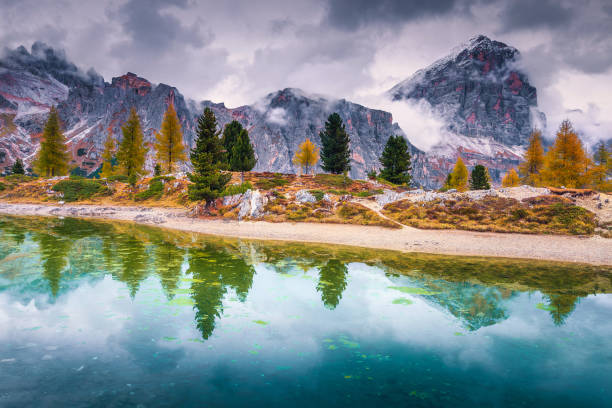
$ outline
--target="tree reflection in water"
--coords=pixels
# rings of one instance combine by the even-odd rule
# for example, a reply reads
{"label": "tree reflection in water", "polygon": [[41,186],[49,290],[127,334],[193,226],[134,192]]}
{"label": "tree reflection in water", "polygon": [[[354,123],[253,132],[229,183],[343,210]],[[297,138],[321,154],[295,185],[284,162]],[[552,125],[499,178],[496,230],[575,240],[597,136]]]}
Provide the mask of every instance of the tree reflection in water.
{"label": "tree reflection in water", "polygon": [[223,315],[223,300],[232,290],[239,301],[244,302],[253,284],[256,264],[261,263],[283,273],[302,270],[305,274],[318,268],[318,281],[315,290],[319,292],[324,306],[332,311],[339,305],[347,285],[350,263],[359,262],[383,269],[389,280],[422,289],[422,299],[450,312],[470,331],[507,319],[510,314],[505,304],[520,292],[539,291],[544,294],[552,320],[556,325],[563,325],[574,310],[581,297],[600,292],[612,292],[612,272],[609,267],[592,267],[580,265],[541,263],[530,261],[422,255],[330,246],[277,244],[206,238],[192,234],[173,232],[129,224],[98,222],[70,219],[0,217],[0,279],[17,281],[20,277],[2,273],[12,264],[11,255],[37,248],[41,261],[41,273],[52,299],[62,294],[63,283],[87,275],[110,275],[127,286],[132,299],[137,295],[142,281],[151,276],[158,278],[167,300],[172,300],[180,287],[181,275],[189,282],[188,294],[193,302],[196,326],[205,340],[214,332],[216,321]]}

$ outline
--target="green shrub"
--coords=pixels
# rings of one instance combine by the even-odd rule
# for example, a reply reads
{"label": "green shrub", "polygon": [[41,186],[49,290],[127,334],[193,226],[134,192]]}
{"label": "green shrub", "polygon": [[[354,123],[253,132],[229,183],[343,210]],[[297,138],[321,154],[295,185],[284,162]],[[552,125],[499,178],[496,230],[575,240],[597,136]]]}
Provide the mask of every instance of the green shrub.
{"label": "green shrub", "polygon": [[312,190],[308,191],[314,196],[317,201],[321,201],[323,198],[325,194],[323,191],[319,190]]}
{"label": "green shrub", "polygon": [[367,191],[361,191],[355,194],[358,197],[369,197],[375,195],[384,193],[383,192],[383,190],[379,189],[375,190]]}
{"label": "green shrub", "polygon": [[135,174],[131,174],[128,178],[128,183],[133,186],[135,186],[138,181],[138,176]]}
{"label": "green shrub", "polygon": [[24,182],[28,182],[33,180],[37,178],[36,177],[28,176],[21,174],[11,174],[13,175],[9,175],[4,178],[6,182],[8,182],[12,184],[18,184]]}
{"label": "green shrub", "polygon": [[159,199],[163,194],[164,185],[162,181],[154,178],[150,181],[148,189],[141,192],[135,194],[134,201],[143,201],[152,198]]}
{"label": "green shrub", "polygon": [[283,199],[283,200],[287,198],[283,195],[283,194],[278,191],[277,192],[276,190],[272,192],[272,195],[277,198],[279,199]]}
{"label": "green shrub", "polygon": [[289,180],[282,178],[278,177],[274,177],[276,178],[262,179],[258,180],[255,184],[259,189],[268,190],[278,187],[286,186],[289,182]]}
{"label": "green shrub", "polygon": [[2,191],[6,189],[6,186],[2,183],[0,181],[0,191]]}
{"label": "green shrub", "polygon": [[61,180],[52,187],[52,190],[63,193],[63,200],[66,202],[70,202],[88,199],[97,194],[108,193],[110,190],[98,180],[77,178],[72,179]]}
{"label": "green shrub", "polygon": [[235,184],[227,185],[223,192],[222,191],[221,196],[229,196],[239,194],[243,194],[248,190],[253,188],[251,183],[248,181],[241,184]]}
{"label": "green shrub", "polygon": [[124,182],[124,183],[128,182],[128,177],[125,175],[119,174],[117,175],[113,175],[107,178],[106,180],[109,182],[113,182],[117,181],[120,182]]}
{"label": "green shrub", "polygon": [[150,181],[159,181],[168,182],[176,179],[172,176],[156,176]]}
{"label": "green shrub", "polygon": [[351,184],[352,180],[348,177],[343,175],[333,174],[315,174],[314,181],[320,184],[338,188],[345,187]]}
{"label": "green shrub", "polygon": [[330,194],[337,195],[347,195],[352,194],[345,190],[332,190],[334,189],[326,191]]}

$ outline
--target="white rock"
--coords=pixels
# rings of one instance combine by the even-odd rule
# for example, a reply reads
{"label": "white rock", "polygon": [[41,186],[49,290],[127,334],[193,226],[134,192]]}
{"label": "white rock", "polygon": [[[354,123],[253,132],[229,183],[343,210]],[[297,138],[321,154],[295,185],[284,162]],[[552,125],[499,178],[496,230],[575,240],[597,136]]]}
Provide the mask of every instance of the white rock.
{"label": "white rock", "polygon": [[223,205],[226,206],[233,206],[237,204],[242,200],[243,194],[234,194],[236,195],[227,196],[223,197]]}
{"label": "white rock", "polygon": [[374,196],[377,203],[382,207],[390,203],[395,202],[401,200],[405,198],[407,194],[404,192],[400,193],[390,190],[384,190],[383,194],[379,194]]}
{"label": "white rock", "polygon": [[295,195],[295,199],[300,202],[305,203],[313,203],[317,201],[314,195],[313,195],[307,190],[299,190]]}
{"label": "white rock", "polygon": [[257,190],[248,190],[242,195],[238,209],[239,207],[238,217],[240,220],[247,216],[251,218],[261,218],[264,214],[264,208],[268,201],[267,197],[263,195]]}

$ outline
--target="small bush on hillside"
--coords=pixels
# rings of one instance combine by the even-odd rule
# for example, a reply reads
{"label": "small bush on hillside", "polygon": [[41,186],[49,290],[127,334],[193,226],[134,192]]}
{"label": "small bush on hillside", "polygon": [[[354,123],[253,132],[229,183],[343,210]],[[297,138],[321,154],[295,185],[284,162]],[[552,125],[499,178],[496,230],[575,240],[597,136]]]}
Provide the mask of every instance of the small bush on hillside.
{"label": "small bush on hillside", "polygon": [[135,194],[134,199],[136,201],[142,201],[153,198],[158,199],[163,195],[164,186],[163,182],[159,179],[154,178],[150,181],[148,189],[141,192]]}
{"label": "small bush on hillside", "polygon": [[2,191],[6,189],[6,186],[2,183],[0,181],[0,191]]}
{"label": "small bush on hillside", "polygon": [[281,187],[287,185],[289,182],[289,180],[283,178],[277,177],[273,177],[275,178],[269,178],[257,180],[255,184],[257,188],[265,190],[269,190],[277,187]]}
{"label": "small bush on hillside", "polygon": [[346,195],[351,194],[346,190],[339,190],[331,189],[333,190],[328,190],[327,193],[335,195]]}
{"label": "small bush on hillside", "polygon": [[369,197],[375,195],[384,193],[382,189],[376,189],[378,190],[365,191],[361,191],[355,194],[358,197]]}
{"label": "small bush on hillside", "polygon": [[223,192],[222,191],[221,196],[229,196],[239,194],[243,194],[247,191],[253,188],[251,183],[247,181],[247,182],[240,184],[235,184],[227,185]]}
{"label": "small bush on hillside", "polygon": [[340,174],[316,174],[313,180],[319,184],[328,186],[333,187],[339,188],[346,187],[351,184],[352,180],[348,177],[344,175]]}
{"label": "small bush on hillside", "polygon": [[312,194],[315,198],[317,201],[321,201],[323,198],[325,194],[323,191],[319,190],[309,190],[310,194]]}
{"label": "small bush on hillside", "polygon": [[128,178],[128,182],[131,186],[135,186],[138,181],[138,175],[134,174],[131,174]]}
{"label": "small bush on hillside", "polygon": [[110,190],[98,180],[78,178],[72,179],[61,180],[52,187],[52,190],[63,193],[63,200],[67,202],[71,202],[88,199],[97,194],[101,194],[108,193]]}
{"label": "small bush on hillside", "polygon": [[109,182],[121,182],[125,183],[128,182],[128,177],[125,175],[113,175],[105,179]]}

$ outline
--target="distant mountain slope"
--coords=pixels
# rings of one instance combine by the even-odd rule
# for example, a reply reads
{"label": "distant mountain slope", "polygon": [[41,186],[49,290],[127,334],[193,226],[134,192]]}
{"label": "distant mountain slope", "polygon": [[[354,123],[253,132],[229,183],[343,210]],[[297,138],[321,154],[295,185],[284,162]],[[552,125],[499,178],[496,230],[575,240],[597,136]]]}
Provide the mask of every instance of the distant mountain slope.
{"label": "distant mountain slope", "polygon": [[[378,167],[378,158],[390,134],[403,133],[393,121],[390,113],[372,109],[344,100],[334,100],[315,95],[309,95],[298,89],[285,89],[268,95],[254,104],[231,109],[220,103],[187,101],[176,88],[163,84],[156,85],[132,73],[113,78],[109,84],[93,71],[83,73],[59,53],[41,43],[35,43],[30,54],[23,46],[8,52],[0,61],[0,123],[2,131],[0,135],[0,169],[8,167],[19,157],[30,163],[35,154],[46,115],[51,105],[57,105],[73,159],[71,166],[78,166],[83,174],[91,174],[99,168],[104,141],[110,128],[116,138],[121,138],[121,126],[127,118],[131,107],[136,108],[142,120],[146,143],[150,149],[146,167],[152,170],[154,153],[152,147],[156,131],[160,128],[163,115],[169,103],[173,102],[183,128],[185,142],[189,146],[193,145],[197,117],[207,105],[215,111],[221,127],[232,120],[238,120],[249,130],[258,160],[256,171],[294,172],[298,170],[291,160],[300,143],[309,138],[317,144],[326,119],[333,112],[339,112],[351,137],[352,161],[351,177],[364,177],[372,167]],[[411,146],[413,153],[420,158],[421,152]]]}
{"label": "distant mountain slope", "polygon": [[430,160],[440,161],[441,156],[451,160],[434,175],[440,180],[445,176],[451,163],[459,153],[472,164],[480,162],[491,168],[494,176],[517,164],[534,124],[545,125],[545,116],[537,110],[537,91],[529,82],[527,75],[519,67],[520,52],[514,48],[481,35],[473,38],[450,54],[398,84],[388,91],[388,96],[395,101],[419,102],[426,101],[446,125],[446,136],[430,152]]}
{"label": "distant mountain slope", "polygon": [[[183,128],[186,145],[193,146],[196,118],[207,105],[214,110],[221,126],[238,119],[249,131],[258,159],[255,171],[297,172],[291,160],[300,143],[309,138],[317,144],[326,119],[333,112],[339,112],[351,137],[352,161],[351,177],[363,178],[370,169],[379,167],[378,158],[391,134],[404,134],[388,112],[368,108],[345,100],[307,94],[301,90],[289,88],[271,93],[255,103],[235,108],[228,108],[222,103],[187,101],[176,88],[163,84],[154,84],[132,73],[113,78],[109,83],[94,71],[83,72],[63,54],[37,41],[29,52],[23,47],[6,51],[0,59],[0,171],[8,167],[19,157],[30,163],[35,155],[48,110],[53,104],[58,106],[73,159],[71,165],[84,174],[92,174],[100,167],[103,144],[109,128],[115,137],[121,139],[121,126],[127,118],[131,106],[136,108],[142,120],[149,151],[146,168],[152,169],[154,154],[152,144],[168,104],[174,103]],[[518,50],[480,35],[465,46],[392,88],[387,95],[396,101],[427,102],[446,123],[445,136],[426,154],[410,144],[413,155],[413,173],[416,183],[428,187],[439,187],[459,154],[472,166],[480,162],[490,168],[493,179],[498,180],[501,173],[516,165],[534,122],[545,120],[537,110],[536,90],[517,67]]]}
{"label": "distant mountain slope", "polygon": [[[293,164],[291,159],[301,143],[307,138],[319,145],[319,133],[324,127],[324,123],[331,113],[336,112],[341,116],[351,139],[352,161],[351,177],[364,178],[368,170],[379,166],[378,159],[389,136],[393,134],[404,134],[398,125],[393,123],[392,115],[387,112],[372,109],[344,100],[333,100],[317,95],[309,95],[298,89],[288,88],[268,95],[256,104],[230,109],[223,104],[204,102],[200,105],[211,107],[222,125],[234,120],[241,122],[249,131],[258,159],[255,171],[297,172],[298,168]],[[413,155],[420,157],[423,153],[410,144]]]}

